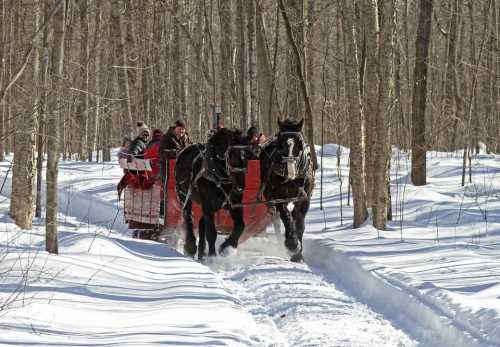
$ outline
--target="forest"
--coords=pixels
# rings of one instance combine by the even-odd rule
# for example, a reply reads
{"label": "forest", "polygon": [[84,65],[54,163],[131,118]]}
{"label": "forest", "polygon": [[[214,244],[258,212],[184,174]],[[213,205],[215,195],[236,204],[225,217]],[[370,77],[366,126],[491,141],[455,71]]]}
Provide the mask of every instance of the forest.
{"label": "forest", "polygon": [[[373,208],[373,225],[383,230],[390,215],[389,167],[392,147],[411,152],[411,177],[414,185],[426,184],[426,151],[460,152],[463,157],[463,185],[471,156],[484,144],[488,153],[500,151],[500,3],[496,0],[188,0],[2,0],[0,15],[0,161],[13,152],[11,215],[19,226],[30,229],[34,213],[40,216],[40,190],[46,184],[46,223],[48,231],[57,229],[57,169],[59,160],[111,161],[111,149],[118,147],[124,135],[134,136],[136,121],[144,121],[152,128],[165,129],[177,119],[184,118],[194,141],[204,141],[207,130],[214,127],[217,117],[225,127],[247,128],[254,125],[270,136],[276,131],[277,120],[290,117],[305,120],[305,135],[310,145],[341,144],[350,148],[349,178],[354,206],[353,226],[357,227],[367,218],[367,208]],[[46,158],[46,177],[41,173]]]}

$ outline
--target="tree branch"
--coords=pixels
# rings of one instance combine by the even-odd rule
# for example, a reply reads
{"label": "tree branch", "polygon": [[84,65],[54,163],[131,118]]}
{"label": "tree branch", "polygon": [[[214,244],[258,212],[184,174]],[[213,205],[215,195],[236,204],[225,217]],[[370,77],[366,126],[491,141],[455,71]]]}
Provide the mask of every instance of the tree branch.
{"label": "tree branch", "polygon": [[35,47],[34,43],[38,36],[43,32],[54,15],[64,2],[66,0],[59,0],[54,6],[52,10],[50,11],[46,20],[37,30],[30,40],[31,44],[24,56],[23,63],[14,76],[4,89],[0,91],[0,104],[2,103],[6,95],[9,90],[17,81],[22,75],[29,61],[31,55]]}

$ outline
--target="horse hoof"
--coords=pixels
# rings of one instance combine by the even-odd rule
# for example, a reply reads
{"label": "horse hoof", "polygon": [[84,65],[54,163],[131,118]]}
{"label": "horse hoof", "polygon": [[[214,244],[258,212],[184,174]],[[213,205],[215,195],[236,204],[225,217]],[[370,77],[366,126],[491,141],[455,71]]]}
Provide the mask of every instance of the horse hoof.
{"label": "horse hoof", "polygon": [[197,246],[195,245],[191,245],[188,243],[187,242],[184,246],[184,253],[192,257],[196,254],[197,250]]}
{"label": "horse hoof", "polygon": [[302,253],[298,253],[293,255],[292,255],[290,259],[290,261],[298,263],[303,263],[304,259],[302,255]]}
{"label": "horse hoof", "polygon": [[219,249],[219,254],[222,256],[227,257],[233,255],[237,253],[237,248],[230,245],[229,244],[224,246],[224,243]]}
{"label": "horse hoof", "polygon": [[285,245],[288,250],[292,253],[296,253],[300,251],[301,250],[299,247],[299,242],[297,238],[287,238],[285,241]]}

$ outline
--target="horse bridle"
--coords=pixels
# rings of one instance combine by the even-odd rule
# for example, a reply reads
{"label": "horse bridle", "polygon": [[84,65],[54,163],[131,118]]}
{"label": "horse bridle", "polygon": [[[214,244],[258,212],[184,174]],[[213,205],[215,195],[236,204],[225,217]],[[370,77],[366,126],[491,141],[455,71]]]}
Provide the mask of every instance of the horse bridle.
{"label": "horse bridle", "polygon": [[240,152],[241,160],[245,162],[244,152],[250,151],[249,150],[249,146],[247,145],[233,145],[228,147],[225,153],[225,155],[226,169],[229,174],[234,173],[236,174],[241,173],[245,174],[247,171],[246,165],[245,167],[234,167],[231,162],[230,153],[231,155],[232,150],[239,150]]}
{"label": "horse bridle", "polygon": [[[289,147],[289,151],[287,156],[278,155],[281,157],[281,162],[277,163],[273,159],[273,172],[279,176],[284,178],[288,181],[302,177],[306,174],[307,168],[307,164],[309,153],[309,148],[305,142],[302,133],[297,131],[286,131],[278,133],[276,141],[279,145],[280,139],[283,135],[293,135],[294,137],[298,137],[298,141],[302,143],[303,149],[298,154],[298,156],[293,156],[293,148],[296,144],[294,139],[290,138],[286,140]],[[274,157],[277,157],[276,153],[281,154],[276,150]],[[290,175],[290,171],[292,171],[293,175]]]}

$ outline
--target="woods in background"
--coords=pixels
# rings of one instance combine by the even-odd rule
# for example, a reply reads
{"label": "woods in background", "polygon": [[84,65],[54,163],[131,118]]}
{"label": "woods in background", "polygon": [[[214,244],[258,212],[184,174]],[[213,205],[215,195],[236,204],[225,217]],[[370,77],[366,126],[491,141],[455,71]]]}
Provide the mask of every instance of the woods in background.
{"label": "woods in background", "polygon": [[[41,155],[47,153],[47,198],[56,203],[57,166],[58,158],[91,161],[111,160],[111,148],[118,147],[124,135],[132,133],[136,121],[140,120],[155,128],[166,129],[176,118],[185,118],[194,141],[204,140],[206,129],[214,126],[214,112],[219,109],[223,126],[249,127],[256,126],[269,135],[275,132],[277,119],[286,117],[305,118],[308,143],[338,143],[351,148],[350,161],[356,228],[368,217],[367,209],[372,208],[375,227],[384,229],[390,207],[388,172],[392,145],[412,152],[412,177],[414,184],[425,184],[425,153],[429,150],[447,151],[464,150],[464,160],[484,143],[488,152],[500,152],[500,5],[498,0],[278,0],[0,0],[0,159],[14,151],[12,207],[10,212],[20,227],[31,228],[33,198],[29,194],[36,179],[41,192]],[[47,217],[58,209],[47,202]]]}

